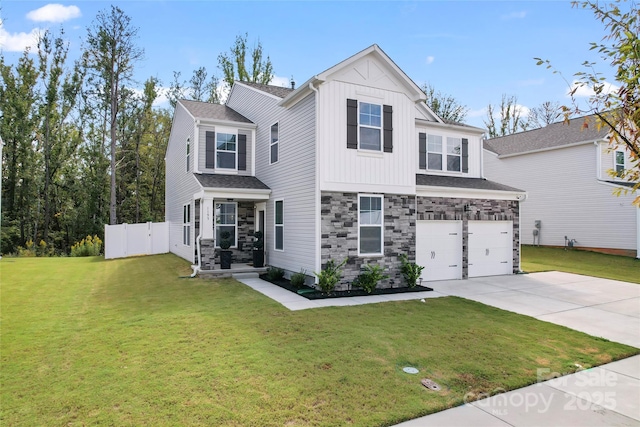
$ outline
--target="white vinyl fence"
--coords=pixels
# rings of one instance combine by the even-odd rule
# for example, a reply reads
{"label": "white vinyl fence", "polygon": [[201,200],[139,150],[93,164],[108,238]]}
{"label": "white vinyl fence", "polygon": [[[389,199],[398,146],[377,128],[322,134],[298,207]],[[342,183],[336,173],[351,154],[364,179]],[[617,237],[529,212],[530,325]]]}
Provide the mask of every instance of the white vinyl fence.
{"label": "white vinyl fence", "polygon": [[156,223],[146,222],[148,223],[133,224],[105,225],[105,259],[119,258],[137,255],[148,255],[165,253],[169,252],[169,222]]}

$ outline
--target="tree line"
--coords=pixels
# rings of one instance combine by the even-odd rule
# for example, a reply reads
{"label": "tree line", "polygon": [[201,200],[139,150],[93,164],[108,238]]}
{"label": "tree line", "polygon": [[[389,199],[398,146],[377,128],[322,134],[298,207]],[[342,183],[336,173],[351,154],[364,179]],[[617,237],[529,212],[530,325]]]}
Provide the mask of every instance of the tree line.
{"label": "tree line", "polygon": [[[85,34],[80,59],[69,61],[69,44],[62,29],[57,35],[49,30],[40,35],[35,53],[27,49],[13,66],[0,53],[0,135],[4,144],[2,152],[2,213],[0,253],[16,253],[19,248],[34,245],[47,254],[66,254],[74,244],[88,235],[103,237],[105,224],[163,221],[165,213],[165,154],[171,128],[172,110],[153,106],[162,94],[162,82],[150,76],[139,89],[133,79],[135,67],[144,58],[144,51],[137,43],[138,30],[121,8],[113,6],[99,12]],[[273,68],[269,57],[264,57],[260,42],[250,50],[245,34],[237,36],[229,52],[220,54],[218,59],[224,78],[220,81],[202,68],[194,70],[192,78],[184,82],[176,71],[168,95],[172,108],[180,98],[220,103],[225,85],[229,86],[237,79],[265,83],[273,80]]]}

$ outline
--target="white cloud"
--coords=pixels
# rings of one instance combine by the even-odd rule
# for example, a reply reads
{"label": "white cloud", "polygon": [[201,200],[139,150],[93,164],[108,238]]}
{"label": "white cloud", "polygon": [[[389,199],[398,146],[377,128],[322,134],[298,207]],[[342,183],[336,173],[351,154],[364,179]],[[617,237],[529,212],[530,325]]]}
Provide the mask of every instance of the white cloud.
{"label": "white cloud", "polygon": [[28,12],[26,16],[30,20],[38,22],[51,22],[58,23],[80,17],[81,13],[80,9],[75,5],[66,6],[59,4],[48,4],[40,8]]}
{"label": "white cloud", "polygon": [[519,11],[517,12],[510,12],[512,13],[502,15],[501,18],[503,20],[519,19],[523,19],[527,16],[527,12],[525,11]]}
{"label": "white cloud", "polygon": [[32,29],[30,33],[26,33],[22,32],[18,33],[11,33],[7,32],[3,25],[0,25],[0,50],[10,52],[23,52],[27,47],[31,48],[31,53],[37,52],[37,46],[39,35],[44,31],[38,28]]}
{"label": "white cloud", "polygon": [[[269,84],[273,86],[288,87],[290,87],[291,82],[291,78],[287,77],[277,76],[275,76]],[[296,88],[297,86],[299,82],[296,82]]]}
{"label": "white cloud", "polygon": [[[592,86],[585,85],[578,81],[574,80],[568,90],[567,95],[569,96],[571,92],[575,90],[574,95],[577,98],[587,98],[595,95],[595,91],[594,91]],[[607,82],[603,82],[603,89],[601,93],[607,95],[605,94],[616,93],[620,87]]]}
{"label": "white cloud", "polygon": [[426,60],[426,64],[428,65],[433,63],[435,59],[434,56],[427,56]]}

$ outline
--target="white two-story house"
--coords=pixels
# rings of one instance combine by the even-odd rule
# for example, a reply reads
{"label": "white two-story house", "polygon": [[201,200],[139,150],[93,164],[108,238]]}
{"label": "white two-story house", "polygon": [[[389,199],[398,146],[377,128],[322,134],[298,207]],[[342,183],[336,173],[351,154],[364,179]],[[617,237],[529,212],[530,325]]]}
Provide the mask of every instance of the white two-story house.
{"label": "white two-story house", "polygon": [[198,265],[201,270],[216,268],[220,230],[232,231],[234,262],[251,262],[251,240],[255,230],[264,231],[266,264],[286,270],[287,274],[303,271],[311,278],[331,259],[340,262],[348,258],[340,288],[345,288],[367,262],[383,265],[389,277],[381,286],[402,286],[399,257],[403,254],[424,267],[423,279],[427,281],[516,273],[520,266],[519,211],[525,192],[482,178],[482,129],[444,122],[427,107],[423,91],[375,44],[310,79],[295,89],[241,82],[235,82],[225,106],[180,100],[176,107],[166,160],[166,219],[171,225],[171,251]]}

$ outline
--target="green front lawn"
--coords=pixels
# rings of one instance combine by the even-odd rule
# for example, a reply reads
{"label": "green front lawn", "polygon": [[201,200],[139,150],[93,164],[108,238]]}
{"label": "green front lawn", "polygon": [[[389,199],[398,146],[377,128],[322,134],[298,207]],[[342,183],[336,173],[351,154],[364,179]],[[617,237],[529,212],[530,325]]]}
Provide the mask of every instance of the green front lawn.
{"label": "green front lawn", "polygon": [[[517,388],[535,382],[538,367],[565,373],[575,370],[575,363],[589,367],[639,353],[636,349],[459,298],[445,298],[291,312],[270,299],[233,280],[208,280],[179,278],[191,273],[186,262],[172,255],[105,261],[101,258],[5,259],[0,260],[2,322],[0,388],[2,425],[194,425],[219,426],[389,425],[461,404],[465,395]],[[441,392],[428,391],[420,383],[421,378],[431,378],[444,386]],[[405,374],[401,368],[410,365],[421,369],[420,375]]]}
{"label": "green front lawn", "polygon": [[550,271],[554,270],[624,281],[635,283],[640,283],[640,259],[578,250],[565,250],[561,248],[554,248],[530,246],[522,246],[522,269],[526,272]]}

